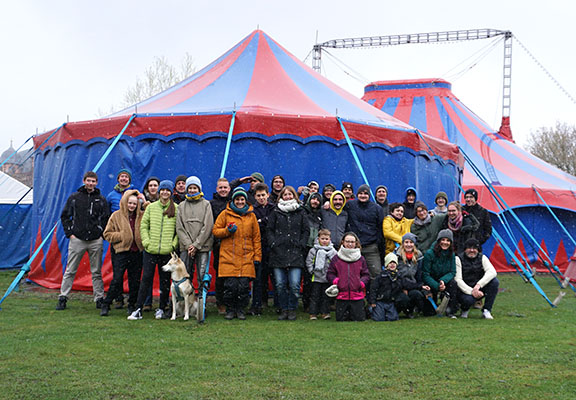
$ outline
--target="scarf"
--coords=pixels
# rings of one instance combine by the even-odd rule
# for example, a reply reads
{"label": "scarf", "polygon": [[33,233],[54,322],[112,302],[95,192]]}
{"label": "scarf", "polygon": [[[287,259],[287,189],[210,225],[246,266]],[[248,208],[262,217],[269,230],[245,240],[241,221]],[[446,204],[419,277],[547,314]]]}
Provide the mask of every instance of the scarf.
{"label": "scarf", "polygon": [[281,211],[289,213],[294,211],[300,207],[300,205],[296,199],[289,200],[285,201],[286,200],[279,199],[278,203],[278,207]]}
{"label": "scarf", "polygon": [[122,193],[126,190],[130,188],[129,187],[127,188],[121,188],[119,184],[117,184],[114,186],[114,190],[120,193]]}
{"label": "scarf", "polygon": [[431,218],[430,214],[427,213],[426,218],[423,220],[419,219],[418,217],[414,218],[413,224],[419,226],[423,226],[428,224],[431,222]]}
{"label": "scarf", "polygon": [[358,248],[350,249],[346,248],[343,246],[341,246],[337,253],[339,258],[344,261],[350,263],[354,262],[359,260],[361,256],[361,250]]}
{"label": "scarf", "polygon": [[336,251],[332,245],[326,246],[315,245],[314,247],[318,250],[317,251],[314,263],[314,270],[321,271],[325,269],[327,259],[330,260],[336,255]]}
{"label": "scarf", "polygon": [[189,201],[195,201],[199,200],[204,196],[203,192],[200,192],[194,195],[188,194],[185,195],[186,200]]}
{"label": "scarf", "polygon": [[234,205],[233,201],[230,201],[229,205],[232,210],[233,211],[237,214],[243,216],[241,215],[245,215],[248,211],[249,207],[249,205],[247,202],[244,207],[240,208]]}
{"label": "scarf", "polygon": [[463,220],[463,214],[460,214],[457,218],[453,219],[451,219],[449,218],[448,224],[448,228],[452,231],[457,232],[455,231],[459,231],[462,226]]}

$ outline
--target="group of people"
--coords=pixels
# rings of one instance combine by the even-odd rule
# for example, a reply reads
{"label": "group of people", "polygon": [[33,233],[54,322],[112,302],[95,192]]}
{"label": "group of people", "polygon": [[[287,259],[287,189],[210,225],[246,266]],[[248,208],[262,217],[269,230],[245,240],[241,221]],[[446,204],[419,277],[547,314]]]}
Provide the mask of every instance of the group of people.
{"label": "group of people", "polygon": [[[56,309],[64,311],[79,263],[85,253],[89,254],[95,303],[102,316],[108,315],[114,300],[122,308],[124,273],[128,275],[128,320],[140,320],[147,309],[151,309],[153,279],[157,269],[161,296],[154,317],[161,320],[169,315],[170,273],[161,269],[176,251],[186,266],[189,275],[201,282],[209,267],[211,251],[215,273],[215,294],[218,311],[224,318],[245,320],[247,314],[259,315],[268,303],[270,282],[274,289],[272,298],[280,320],[296,320],[300,297],[310,320],[329,319],[334,307],[337,321],[372,319],[376,321],[396,321],[402,313],[410,319],[419,314],[434,315],[438,302],[449,302],[445,313],[454,319],[459,309],[461,318],[467,318],[471,307],[481,306],[483,317],[489,319],[498,289],[495,269],[481,251],[492,230],[488,212],[478,204],[478,193],[473,189],[466,190],[464,207],[457,201],[449,202],[445,192],[438,192],[433,209],[418,201],[416,188],[408,187],[402,202],[388,203],[388,189],[383,184],[377,187],[372,202],[370,186],[363,184],[355,192],[351,182],[344,182],[339,190],[331,183],[322,188],[314,181],[296,188],[287,184],[281,175],[273,176],[270,189],[260,172],[230,181],[225,178],[218,179],[212,200],[205,199],[202,182],[197,176],[179,175],[174,182],[150,176],[141,192],[133,188],[131,171],[123,169],[118,172],[116,185],[105,198],[97,187],[98,177],[94,172],[87,172],[79,189],[68,198],[61,216],[64,232],[69,239],[68,258]],[[113,278],[106,296],[101,275],[103,240],[110,242]]]}

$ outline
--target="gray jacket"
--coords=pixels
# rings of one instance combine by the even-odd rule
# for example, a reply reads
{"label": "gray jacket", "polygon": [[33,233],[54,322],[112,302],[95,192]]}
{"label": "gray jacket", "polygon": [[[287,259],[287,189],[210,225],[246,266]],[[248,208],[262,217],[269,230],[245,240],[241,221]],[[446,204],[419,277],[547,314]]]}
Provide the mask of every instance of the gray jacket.
{"label": "gray jacket", "polygon": [[176,230],[178,237],[181,251],[187,250],[190,245],[194,245],[198,252],[208,252],[212,250],[213,244],[212,228],[214,224],[214,220],[210,203],[203,198],[196,201],[184,201],[179,204],[178,209],[176,225]]}

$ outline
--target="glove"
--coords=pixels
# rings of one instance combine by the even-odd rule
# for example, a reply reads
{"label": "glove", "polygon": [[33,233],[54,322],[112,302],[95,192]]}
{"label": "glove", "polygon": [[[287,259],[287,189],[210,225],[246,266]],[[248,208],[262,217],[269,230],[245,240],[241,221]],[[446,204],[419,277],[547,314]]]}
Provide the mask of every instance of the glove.
{"label": "glove", "polygon": [[232,233],[236,232],[237,228],[237,227],[234,222],[232,222],[228,224],[227,229],[230,233]]}
{"label": "glove", "polygon": [[339,291],[337,285],[333,284],[335,285],[333,285],[326,289],[325,294],[330,297],[335,297],[338,295]]}

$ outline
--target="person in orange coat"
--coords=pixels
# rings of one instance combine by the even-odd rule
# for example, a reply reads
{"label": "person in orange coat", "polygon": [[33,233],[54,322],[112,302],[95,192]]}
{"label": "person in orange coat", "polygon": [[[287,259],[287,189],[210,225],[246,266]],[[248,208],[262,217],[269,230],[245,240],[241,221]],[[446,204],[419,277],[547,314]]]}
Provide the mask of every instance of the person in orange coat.
{"label": "person in orange coat", "polygon": [[246,320],[244,309],[248,306],[250,295],[250,280],[255,279],[255,264],[260,263],[262,258],[261,241],[259,226],[252,206],[247,203],[247,193],[240,187],[235,189],[225,210],[220,213],[214,224],[212,232],[215,237],[221,239],[218,276],[224,278],[224,302],[226,306],[226,312],[225,319],[230,320],[236,317],[241,320]]}

